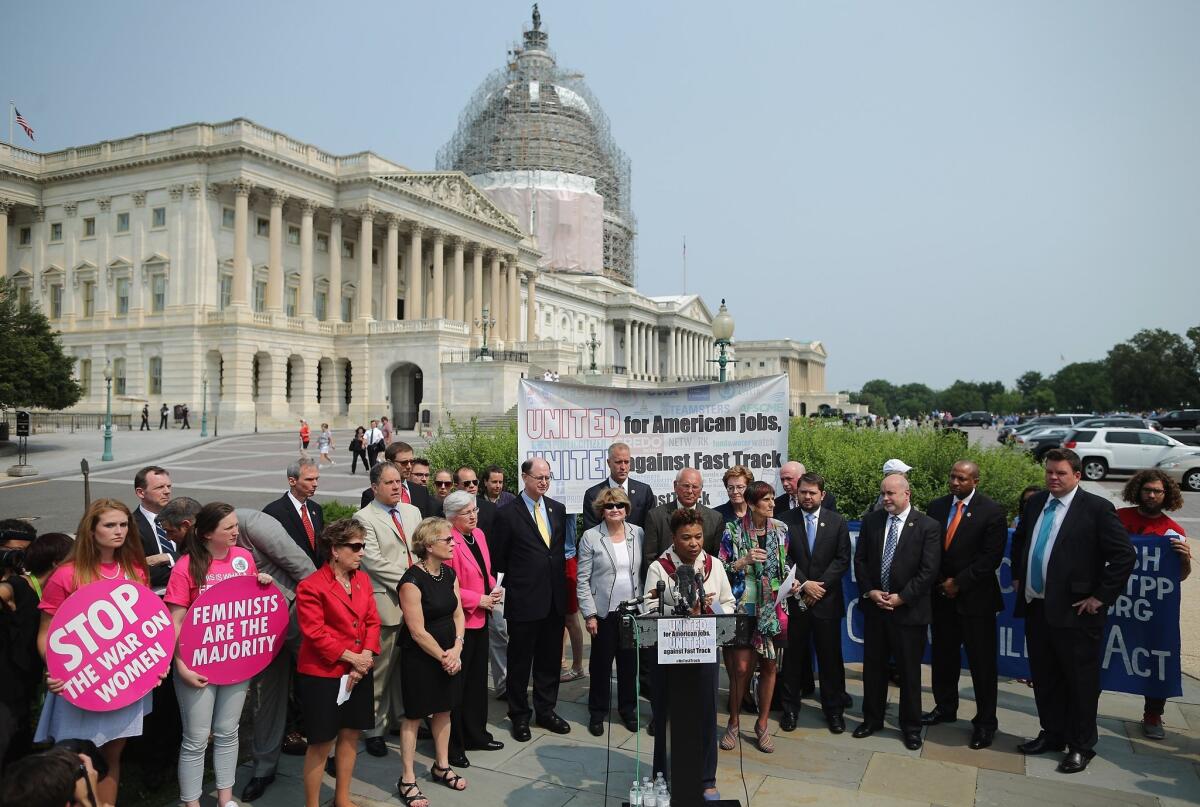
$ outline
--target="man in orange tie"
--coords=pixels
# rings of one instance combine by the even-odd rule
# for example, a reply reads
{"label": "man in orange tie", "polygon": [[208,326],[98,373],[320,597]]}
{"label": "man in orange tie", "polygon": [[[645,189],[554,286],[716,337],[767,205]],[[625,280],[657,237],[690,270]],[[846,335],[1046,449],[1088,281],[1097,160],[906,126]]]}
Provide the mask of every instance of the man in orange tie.
{"label": "man in orange tie", "polygon": [[932,639],[932,686],[936,707],[921,717],[925,726],[957,720],[960,650],[965,646],[977,708],[969,747],[976,750],[991,746],[997,727],[997,634],[996,613],[1004,608],[996,573],[1003,557],[1008,530],[1003,507],[977,490],[980,468],[973,462],[963,460],[953,465],[949,478],[949,494],[930,503],[927,514],[941,525],[943,551],[933,598]]}

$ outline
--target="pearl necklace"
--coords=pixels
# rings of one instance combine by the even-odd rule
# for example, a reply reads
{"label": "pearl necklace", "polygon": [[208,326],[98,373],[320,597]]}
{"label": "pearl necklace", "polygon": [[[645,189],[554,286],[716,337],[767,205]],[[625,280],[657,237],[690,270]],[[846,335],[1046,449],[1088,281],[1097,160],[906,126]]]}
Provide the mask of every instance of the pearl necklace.
{"label": "pearl necklace", "polygon": [[429,571],[424,561],[421,561],[418,565],[436,582],[440,582],[444,576],[445,566],[441,566],[437,575],[435,576]]}

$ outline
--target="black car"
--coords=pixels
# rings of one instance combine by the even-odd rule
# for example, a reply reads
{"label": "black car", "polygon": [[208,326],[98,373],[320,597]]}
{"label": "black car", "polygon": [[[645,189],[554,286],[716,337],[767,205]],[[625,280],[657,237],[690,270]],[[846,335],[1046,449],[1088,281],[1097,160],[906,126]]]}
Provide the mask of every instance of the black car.
{"label": "black car", "polygon": [[1181,410],[1173,410],[1162,416],[1154,419],[1162,429],[1179,429],[1190,430],[1200,428],[1200,409],[1183,409]]}
{"label": "black car", "polygon": [[971,411],[957,415],[951,420],[952,425],[959,427],[970,426],[990,426],[993,421],[993,417],[989,412],[983,411]]}

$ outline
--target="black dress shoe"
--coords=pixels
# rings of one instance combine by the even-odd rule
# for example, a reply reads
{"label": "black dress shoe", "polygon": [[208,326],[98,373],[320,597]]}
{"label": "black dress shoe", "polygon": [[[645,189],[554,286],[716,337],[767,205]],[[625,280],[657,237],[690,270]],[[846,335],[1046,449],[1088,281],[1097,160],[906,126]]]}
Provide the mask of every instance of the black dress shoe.
{"label": "black dress shoe", "polygon": [[1081,772],[1085,770],[1094,754],[1077,751],[1069,751],[1057,767],[1057,771],[1064,774],[1072,774]]}
{"label": "black dress shoe", "polygon": [[918,731],[906,731],[903,735],[903,741],[906,748],[910,750],[917,750],[921,748],[923,743],[921,733]]}
{"label": "black dress shoe", "polygon": [[511,734],[514,739],[519,742],[528,742],[531,738],[531,734],[528,722],[524,721],[513,723]]}
{"label": "black dress shoe", "polygon": [[934,725],[942,723],[949,723],[956,722],[957,718],[956,714],[945,711],[940,706],[935,706],[931,711],[923,714],[921,719],[922,725]]}
{"label": "black dress shoe", "polygon": [[843,716],[840,714],[835,714],[827,716],[827,722],[829,730],[832,734],[842,734],[845,730],[845,724]]}
{"label": "black dress shoe", "polygon": [[265,792],[268,786],[274,782],[275,778],[274,773],[264,777],[253,777],[247,783],[242,793],[242,801],[251,802],[258,800]]}
{"label": "black dress shoe", "polygon": [[468,746],[467,750],[493,751],[502,750],[504,747],[504,743],[493,739],[480,744]]}
{"label": "black dress shoe", "polygon": [[790,732],[795,730],[797,726],[797,713],[789,711],[785,711],[781,717],[779,725],[781,730],[785,732]]}
{"label": "black dress shoe", "polygon": [[881,727],[864,722],[854,729],[852,736],[855,738],[863,738],[868,737],[875,733]]}
{"label": "black dress shoe", "polygon": [[388,749],[384,737],[370,737],[365,740],[365,748],[368,753],[375,757],[385,757],[388,753]]}
{"label": "black dress shoe", "polygon": [[1045,753],[1062,753],[1065,749],[1065,744],[1060,742],[1052,742],[1043,731],[1035,739],[1018,745],[1017,750],[1027,755],[1039,755]]}
{"label": "black dress shoe", "polygon": [[448,760],[451,766],[457,768],[466,768],[470,767],[470,763],[465,753],[460,751],[456,753],[451,751],[448,755]]}
{"label": "black dress shoe", "polygon": [[980,728],[976,727],[973,731],[968,747],[974,750],[979,750],[991,746],[993,742],[995,730]]}
{"label": "black dress shoe", "polygon": [[604,729],[604,725],[602,721],[593,721],[588,723],[588,730],[591,735],[599,737],[603,735]]}
{"label": "black dress shoe", "polygon": [[638,730],[638,721],[636,716],[623,716],[621,719],[622,723],[627,730],[632,733],[636,733]]}
{"label": "black dress shoe", "polygon": [[566,734],[570,732],[570,727],[568,723],[554,712],[547,715],[538,716],[536,719],[536,724],[541,727],[556,734]]}

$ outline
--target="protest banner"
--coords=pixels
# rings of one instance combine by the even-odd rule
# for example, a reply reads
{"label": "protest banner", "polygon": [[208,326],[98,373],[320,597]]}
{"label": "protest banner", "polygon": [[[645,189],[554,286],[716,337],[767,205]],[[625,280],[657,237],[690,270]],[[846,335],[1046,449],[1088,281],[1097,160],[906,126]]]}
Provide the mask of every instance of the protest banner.
{"label": "protest banner", "polygon": [[536,456],[547,460],[553,477],[548,495],[564,503],[569,513],[580,513],[586,490],[608,477],[607,447],[616,441],[631,445],[631,476],[652,486],[660,503],[674,500],[673,483],[678,471],[691,467],[700,471],[705,488],[701,502],[710,508],[727,500],[721,480],[724,471],[736,465],[746,466],[759,479],[778,486],[779,468],[786,459],[789,422],[787,377],[783,375],[722,383],[626,390],[555,382],[521,380],[518,402],[518,453],[520,461]]}
{"label": "protest banner", "polygon": [[[1176,697],[1182,695],[1180,621],[1180,557],[1170,548],[1168,538],[1161,536],[1130,535],[1138,560],[1123,593],[1109,609],[1102,660],[1101,685],[1104,690],[1156,697]],[[998,675],[1011,678],[1030,679],[1024,620],[1012,617],[1015,598],[1010,563],[1012,530],[998,576],[1004,601],[1004,610],[997,615]],[[842,640],[844,661],[861,662],[863,658],[862,604],[852,565],[842,581],[846,617]],[[857,539],[859,522],[850,522],[852,545]],[[924,663],[930,662],[930,649],[927,643]]]}
{"label": "protest banner", "polygon": [[289,621],[287,602],[275,584],[261,585],[254,576],[241,575],[218,582],[200,594],[186,613],[179,637],[179,656],[190,669],[207,678],[209,683],[221,685],[237,683],[250,679],[268,665],[280,651]]}
{"label": "protest banner", "polygon": [[46,662],[49,676],[66,682],[61,696],[79,708],[91,711],[112,711],[136,702],[155,687],[169,670],[175,643],[175,631],[167,609],[160,598],[144,585],[123,579],[97,581],[79,588],[64,601],[51,621],[47,639]]}

